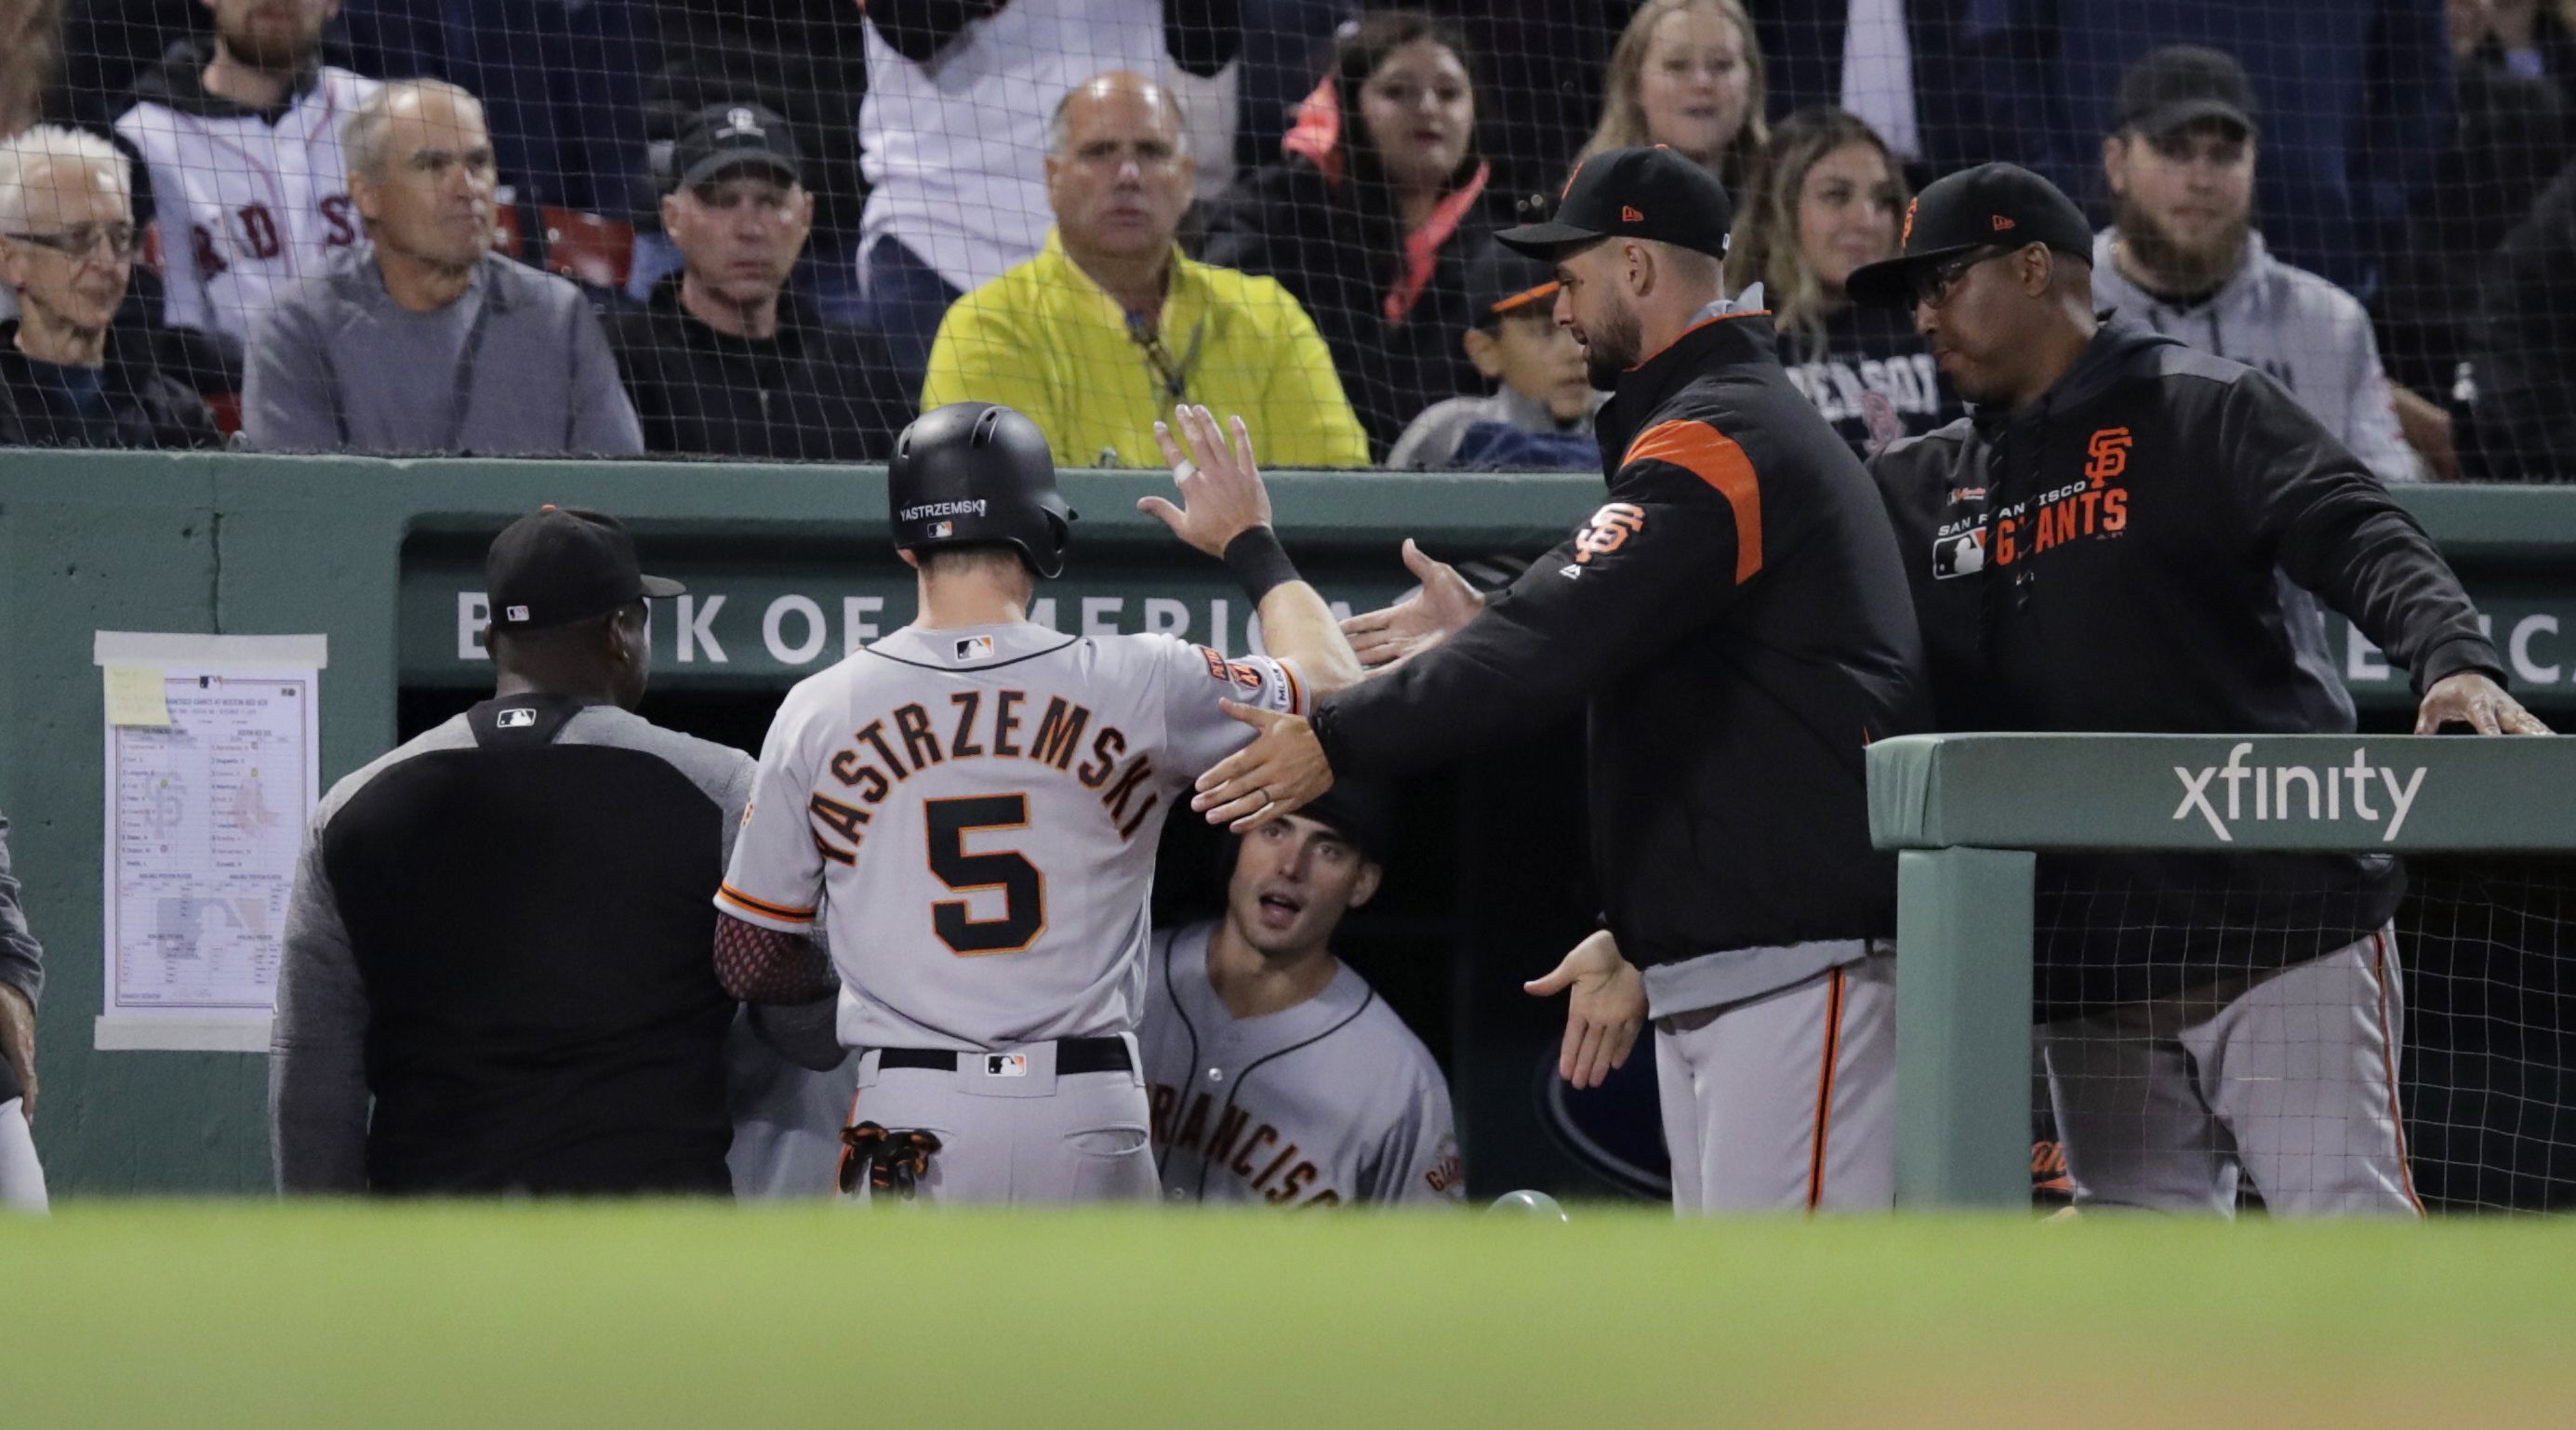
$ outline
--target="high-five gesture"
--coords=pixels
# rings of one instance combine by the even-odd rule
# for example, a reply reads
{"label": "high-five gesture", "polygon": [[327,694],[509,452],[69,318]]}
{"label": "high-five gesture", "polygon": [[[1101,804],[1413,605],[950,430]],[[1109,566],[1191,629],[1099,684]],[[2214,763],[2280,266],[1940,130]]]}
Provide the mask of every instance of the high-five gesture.
{"label": "high-five gesture", "polygon": [[1161,520],[1184,542],[1209,556],[1222,557],[1229,543],[1244,531],[1272,524],[1270,497],[1258,471],[1248,426],[1239,415],[1231,419],[1231,442],[1209,408],[1184,405],[1175,408],[1172,424],[1156,423],[1155,436],[1170,466],[1183,503],[1179,507],[1159,496],[1141,498],[1137,507]]}
{"label": "high-five gesture", "polygon": [[1302,716],[1247,706],[1230,700],[1221,702],[1226,713],[1260,732],[1251,743],[1198,778],[1191,808],[1239,835],[1293,812],[1331,789],[1335,776],[1309,721]]}
{"label": "high-five gesture", "polygon": [[1340,623],[1363,667],[1374,670],[1384,669],[1440,644],[1480,613],[1485,601],[1454,567],[1429,557],[1409,537],[1400,549],[1404,563],[1422,584],[1419,589],[1385,608],[1356,615]]}

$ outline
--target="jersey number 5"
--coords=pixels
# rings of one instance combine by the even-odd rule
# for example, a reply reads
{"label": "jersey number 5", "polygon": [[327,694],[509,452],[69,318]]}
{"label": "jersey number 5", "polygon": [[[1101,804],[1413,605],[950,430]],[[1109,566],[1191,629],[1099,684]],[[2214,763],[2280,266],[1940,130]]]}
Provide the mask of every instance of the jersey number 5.
{"label": "jersey number 5", "polygon": [[973,956],[1019,952],[1028,948],[1045,929],[1044,877],[1019,851],[967,852],[964,836],[977,831],[1027,828],[1028,820],[1025,794],[929,799],[924,804],[929,869],[952,890],[962,893],[996,889],[1005,891],[1005,910],[999,919],[974,920],[964,899],[933,903],[933,931],[959,956]]}

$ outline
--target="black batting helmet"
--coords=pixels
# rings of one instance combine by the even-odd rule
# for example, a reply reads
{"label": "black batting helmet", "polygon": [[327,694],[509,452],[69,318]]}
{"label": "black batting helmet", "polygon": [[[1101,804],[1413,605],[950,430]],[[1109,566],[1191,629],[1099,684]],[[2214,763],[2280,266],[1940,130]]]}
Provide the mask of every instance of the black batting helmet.
{"label": "black batting helmet", "polygon": [[969,402],[940,407],[922,415],[898,436],[888,475],[890,510],[896,547],[915,552],[952,545],[1003,543],[1016,547],[1036,574],[1050,579],[1061,574],[1075,516],[1058,490],[1050,447],[1038,426],[1022,413],[1000,404]]}

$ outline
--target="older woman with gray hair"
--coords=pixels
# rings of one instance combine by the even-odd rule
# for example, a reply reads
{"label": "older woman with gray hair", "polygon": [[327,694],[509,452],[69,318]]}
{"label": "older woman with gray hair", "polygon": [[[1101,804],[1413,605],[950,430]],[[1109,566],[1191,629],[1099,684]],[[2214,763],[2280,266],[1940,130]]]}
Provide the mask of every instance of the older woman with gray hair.
{"label": "older woman with gray hair", "polygon": [[140,238],[131,214],[131,181],[126,159],[107,141],[87,132],[40,124],[0,141],[0,279],[17,298],[18,316],[0,324],[0,443],[45,446],[148,448],[211,446],[221,441],[212,416],[190,386],[160,371],[148,334],[114,322],[126,295]]}

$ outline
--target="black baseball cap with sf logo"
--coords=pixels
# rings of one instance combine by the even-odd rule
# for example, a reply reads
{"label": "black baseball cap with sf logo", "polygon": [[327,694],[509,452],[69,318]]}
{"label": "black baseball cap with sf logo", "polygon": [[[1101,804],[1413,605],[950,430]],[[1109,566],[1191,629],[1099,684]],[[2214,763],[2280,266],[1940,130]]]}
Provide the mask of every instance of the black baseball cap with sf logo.
{"label": "black baseball cap with sf logo", "polygon": [[513,523],[493,541],[486,558],[486,594],[492,627],[519,632],[547,629],[607,614],[639,598],[676,596],[686,591],[681,582],[641,574],[632,537],[622,523],[600,512],[549,505]]}
{"label": "black baseball cap with sf logo", "polygon": [[1905,211],[1899,256],[1855,269],[1846,280],[1846,292],[1853,302],[1872,307],[1907,308],[1915,303],[1913,274],[1980,249],[2008,250],[2038,243],[2091,264],[2093,234],[2076,204],[2045,178],[2011,163],[1991,162],[1945,176],[1924,188]]}
{"label": "black baseball cap with sf logo", "polygon": [[1723,258],[1733,218],[1732,203],[1724,186],[1713,174],[1674,150],[1659,146],[1610,149],[1579,162],[1563,191],[1553,220],[1506,229],[1495,236],[1508,249],[1553,263],[1565,249],[1612,237],[1660,241]]}

